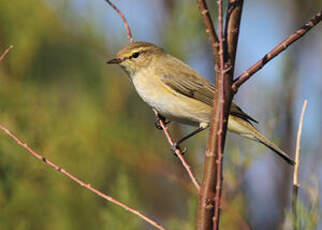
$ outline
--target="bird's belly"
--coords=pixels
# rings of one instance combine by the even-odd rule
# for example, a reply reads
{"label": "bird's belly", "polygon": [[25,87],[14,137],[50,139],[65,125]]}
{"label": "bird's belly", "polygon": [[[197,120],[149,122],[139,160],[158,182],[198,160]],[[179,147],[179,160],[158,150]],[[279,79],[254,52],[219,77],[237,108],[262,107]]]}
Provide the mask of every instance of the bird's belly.
{"label": "bird's belly", "polygon": [[155,79],[144,79],[138,80],[134,78],[133,83],[139,96],[148,104],[152,107],[156,109],[159,113],[167,118],[167,119],[176,121],[181,123],[198,126],[201,123],[209,123],[211,112],[211,107],[201,102],[196,100],[180,94],[170,89],[164,85],[162,85],[163,83]]}

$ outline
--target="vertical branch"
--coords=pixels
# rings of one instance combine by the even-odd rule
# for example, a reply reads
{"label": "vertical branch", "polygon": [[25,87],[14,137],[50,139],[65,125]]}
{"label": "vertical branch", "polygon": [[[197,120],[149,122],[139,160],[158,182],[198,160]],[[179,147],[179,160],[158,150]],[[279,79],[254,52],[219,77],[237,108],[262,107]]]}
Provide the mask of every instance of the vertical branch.
{"label": "vertical branch", "polygon": [[[220,45],[219,49],[220,61],[219,65],[220,75],[216,77],[218,79],[217,83],[219,96],[217,99],[216,107],[216,111],[219,115],[219,120],[217,121],[219,128],[215,138],[215,139],[219,139],[218,140],[215,147],[216,163],[216,170],[217,168],[216,177],[215,202],[213,220],[213,229],[215,230],[219,229],[220,213],[221,203],[222,181],[223,181],[222,170],[223,153],[224,145],[225,134],[224,133],[226,128],[224,111],[225,109],[225,97],[224,64],[224,48],[223,25],[223,12],[222,0],[217,0],[218,7],[218,11],[219,33],[219,39]],[[227,54],[225,49],[225,59],[227,58]]]}
{"label": "vertical branch", "polygon": [[[238,37],[239,33],[234,31],[239,31],[240,18],[243,0],[236,5],[231,1],[230,14],[227,13],[227,19],[225,31],[223,35],[223,13],[222,0],[217,0],[218,6],[219,36],[219,40],[209,37],[212,42],[217,44],[213,44],[214,52],[216,63],[215,69],[217,74],[216,84],[217,88],[214,99],[213,106],[213,113],[211,118],[207,150],[205,153],[205,160],[203,180],[201,188],[199,203],[197,229],[219,229],[220,211],[220,206],[222,186],[223,177],[222,176],[223,169],[222,165],[225,139],[226,134],[229,110],[233,96],[231,88],[233,81],[233,67]],[[206,25],[209,36],[214,36],[208,31],[214,31],[214,29],[208,28],[212,25],[205,18],[210,17],[210,15],[205,13],[199,3],[205,1],[198,1],[201,12],[204,16],[204,20]],[[227,39],[228,33],[232,41],[227,46]],[[230,47],[231,54],[228,53],[228,47]],[[237,8],[239,8],[236,14],[234,13]],[[233,4],[235,8],[231,8]]]}
{"label": "vertical branch", "polygon": [[292,201],[293,221],[293,228],[294,230],[298,229],[297,222],[297,209],[298,191],[300,186],[298,180],[298,174],[300,159],[299,160],[300,152],[300,144],[302,131],[304,116],[307,105],[307,100],[305,100],[303,105],[299,123],[299,126],[297,134],[296,146],[295,161],[296,163],[294,167],[293,178],[293,197]]}
{"label": "vertical branch", "polygon": [[215,57],[215,62],[218,63],[220,62],[219,51],[219,40],[215,30],[208,8],[206,1],[207,0],[197,0],[198,4],[198,6],[203,17],[206,28],[206,32],[208,35],[209,39],[211,42],[213,53],[214,59]]}
{"label": "vertical branch", "polygon": [[[227,10],[225,27],[224,36],[225,37],[227,41],[226,43],[228,47],[227,48],[228,53],[231,63],[232,68],[234,68],[237,47],[240,28],[241,17],[242,13],[243,5],[244,1],[242,0],[229,0]],[[231,71],[234,72],[234,70]]]}
{"label": "vertical branch", "polygon": [[[214,211],[214,201],[216,178],[216,157],[214,151],[213,151],[215,143],[209,140],[213,140],[215,135],[214,135],[216,128],[217,122],[213,122],[213,120],[219,120],[218,113],[214,113],[212,116],[211,127],[210,125],[208,144],[205,154],[204,170],[202,184],[200,191],[199,200],[197,222],[197,230],[205,230],[212,229],[213,223],[212,219]],[[218,38],[205,0],[198,0],[198,5],[201,13],[203,17],[206,28],[206,32],[211,42],[211,43],[216,64],[219,65],[220,62],[219,47],[220,46]],[[218,76],[219,74],[219,68],[214,67]],[[215,93],[215,98],[218,98],[218,89]],[[216,106],[216,100],[214,100],[213,111]]]}

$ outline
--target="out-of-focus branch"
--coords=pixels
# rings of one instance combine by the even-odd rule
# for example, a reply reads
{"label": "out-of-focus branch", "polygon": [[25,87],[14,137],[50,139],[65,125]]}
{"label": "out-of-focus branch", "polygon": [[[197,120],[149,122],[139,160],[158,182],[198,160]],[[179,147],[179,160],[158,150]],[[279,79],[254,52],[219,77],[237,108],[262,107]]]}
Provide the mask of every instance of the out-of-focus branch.
{"label": "out-of-focus branch", "polygon": [[[182,164],[186,170],[198,192],[200,191],[200,185],[198,181],[192,171],[190,166],[187,162],[183,156],[182,152],[177,148],[175,151],[176,154],[180,160]],[[159,121],[159,123],[163,130],[171,146],[174,144],[174,140],[172,138],[164,121],[163,122],[161,118]],[[153,113],[154,112],[157,117],[158,115],[158,111],[155,109],[153,109]]]}
{"label": "out-of-focus branch", "polygon": [[298,229],[297,220],[297,209],[298,191],[300,186],[298,180],[298,174],[300,159],[300,143],[301,139],[302,131],[304,116],[307,105],[307,100],[305,100],[303,105],[301,114],[299,124],[297,135],[296,146],[295,161],[296,163],[294,167],[293,178],[293,197],[292,202],[293,222],[293,228],[294,230]]}
{"label": "out-of-focus branch", "polygon": [[5,58],[10,51],[10,50],[14,48],[13,44],[12,46],[11,44],[2,54],[0,57],[0,62]]}
{"label": "out-of-focus branch", "polygon": [[114,4],[109,0],[105,0],[119,15],[122,18],[123,22],[124,25],[127,32],[128,38],[131,44],[132,43],[134,42],[132,34],[128,23],[123,13],[117,8],[115,4]]}
{"label": "out-of-focus branch", "polygon": [[124,203],[121,202],[111,197],[96,189],[89,184],[88,184],[77,177],[73,175],[73,174],[62,168],[53,162],[47,159],[35,151],[22,141],[15,135],[9,130],[2,125],[0,125],[0,129],[2,130],[13,139],[20,145],[38,159],[44,162],[45,164],[50,166],[80,185],[90,191],[103,198],[104,199],[117,205],[139,217],[150,224],[158,229],[162,230],[166,230],[166,228],[157,223],[157,222],[146,216],[139,211],[135,209],[130,207]]}
{"label": "out-of-focus branch", "polygon": [[300,118],[298,131],[297,134],[296,146],[295,161],[296,163],[294,167],[293,181],[293,185],[299,187],[298,178],[298,172],[300,160],[299,158],[300,154],[300,143],[301,139],[302,131],[304,116],[307,105],[307,100],[305,100],[303,105],[301,114]]}
{"label": "out-of-focus branch", "polygon": [[298,30],[283,41],[268,53],[260,60],[248,69],[237,78],[236,78],[232,87],[235,93],[236,93],[239,87],[245,82],[253,75],[262,68],[265,64],[271,60],[283,51],[290,45],[303,36],[311,29],[316,25],[322,20],[322,10],[315,15],[315,16],[311,18],[311,20],[304,25]]}
{"label": "out-of-focus branch", "polygon": [[211,42],[212,47],[213,51],[213,55],[215,59],[215,62],[218,63],[220,62],[219,47],[219,40],[215,30],[208,8],[206,1],[207,0],[198,0],[198,5],[201,13],[203,17],[206,28],[206,31]]}

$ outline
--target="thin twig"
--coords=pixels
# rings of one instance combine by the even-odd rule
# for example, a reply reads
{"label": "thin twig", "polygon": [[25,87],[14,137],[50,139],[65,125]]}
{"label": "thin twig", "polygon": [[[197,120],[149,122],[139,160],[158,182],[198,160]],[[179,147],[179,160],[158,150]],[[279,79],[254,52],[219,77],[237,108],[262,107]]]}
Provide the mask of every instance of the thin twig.
{"label": "thin twig", "polygon": [[198,5],[201,13],[203,17],[206,28],[206,31],[211,42],[212,47],[213,51],[213,55],[215,59],[216,63],[219,63],[220,58],[219,55],[219,40],[217,35],[209,12],[208,7],[206,3],[206,0],[198,0]]}
{"label": "thin twig", "polygon": [[[176,149],[175,152],[184,167],[189,175],[194,185],[198,191],[199,193],[200,189],[200,185],[198,181],[192,171],[190,166],[187,162],[183,156],[182,152],[178,149]],[[174,141],[171,136],[165,123],[160,118],[159,123],[163,130],[171,146],[174,144]],[[158,111],[154,109],[153,108],[153,112],[154,112],[157,117],[158,115]]]}
{"label": "thin twig", "polygon": [[232,87],[232,88],[236,94],[239,87],[253,75],[262,68],[265,64],[271,60],[283,51],[290,45],[303,36],[311,29],[316,25],[322,20],[322,10],[315,15],[315,16],[311,18],[309,22],[307,23],[298,30],[283,41],[268,53],[260,60],[248,69],[237,78],[236,78]]}
{"label": "thin twig", "polygon": [[2,54],[0,57],[0,62],[5,58],[10,51],[10,50],[14,48],[13,44],[12,46],[11,44]]}
{"label": "thin twig", "polygon": [[2,125],[0,125],[0,129],[1,129],[8,135],[13,139],[20,145],[38,159],[44,162],[45,164],[50,166],[80,185],[90,191],[103,198],[104,199],[117,205],[139,217],[145,221],[149,223],[158,229],[162,230],[166,230],[166,228],[162,226],[155,221],[146,216],[139,211],[130,207],[127,205],[101,192],[72,174],[66,170],[57,165],[53,162],[47,159],[35,151],[22,141],[15,135],[9,130]]}
{"label": "thin twig", "polygon": [[124,25],[127,32],[128,38],[131,44],[132,43],[134,42],[132,34],[128,23],[123,13],[117,8],[115,4],[114,4],[109,0],[105,0],[119,15],[122,18],[123,22]]}
{"label": "thin twig", "polygon": [[300,144],[301,140],[303,123],[305,111],[307,106],[307,100],[305,100],[303,105],[301,114],[299,124],[297,135],[296,146],[295,161],[296,163],[294,167],[293,178],[293,197],[292,201],[293,221],[293,229],[296,230],[298,226],[297,225],[297,209],[298,191],[300,186],[298,180],[298,173],[300,161]]}

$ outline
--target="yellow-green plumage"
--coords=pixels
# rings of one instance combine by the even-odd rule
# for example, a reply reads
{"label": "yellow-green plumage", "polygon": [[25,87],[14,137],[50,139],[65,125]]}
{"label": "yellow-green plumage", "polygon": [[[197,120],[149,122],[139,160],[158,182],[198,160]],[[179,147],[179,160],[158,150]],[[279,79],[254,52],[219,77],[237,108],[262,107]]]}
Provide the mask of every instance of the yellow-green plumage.
{"label": "yellow-green plumage", "polygon": [[[151,106],[159,111],[159,113],[168,119],[195,126],[208,127],[210,121],[212,106],[216,89],[215,86],[204,78],[188,65],[176,58],[168,54],[162,49],[152,44],[145,42],[134,42],[120,50],[116,58],[108,63],[118,63],[127,72],[134,85],[137,92],[143,100]],[[262,135],[250,122],[257,122],[244,112],[234,103],[232,103],[228,123],[228,130],[249,139],[254,140],[263,144],[271,149],[293,166],[294,162],[284,152]]]}

